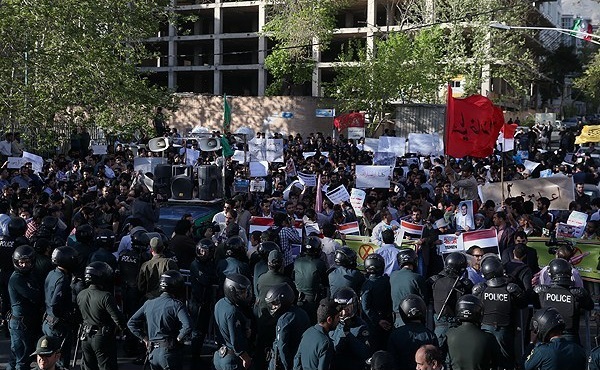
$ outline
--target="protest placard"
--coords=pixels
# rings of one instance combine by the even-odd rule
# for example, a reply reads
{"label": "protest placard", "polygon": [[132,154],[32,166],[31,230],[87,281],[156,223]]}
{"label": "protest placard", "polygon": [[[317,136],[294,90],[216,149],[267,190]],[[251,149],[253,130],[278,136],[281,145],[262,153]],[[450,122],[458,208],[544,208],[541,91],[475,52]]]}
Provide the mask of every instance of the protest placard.
{"label": "protest placard", "polygon": [[235,150],[233,155],[232,158],[233,161],[236,161],[242,164],[246,163],[246,152],[242,150]]}
{"label": "protest placard", "polygon": [[457,235],[453,234],[448,234],[446,235],[439,235],[438,238],[442,243],[438,245],[438,252],[439,254],[455,252],[455,251],[459,251],[458,245],[458,241],[459,237]]}
{"label": "protest placard", "polygon": [[[303,152],[302,154],[305,159],[316,155],[317,152],[313,152],[315,151],[311,152]],[[320,152],[321,155],[327,157],[329,157],[329,152]]]}
{"label": "protest placard", "polygon": [[360,165],[356,165],[356,188],[389,188],[390,184],[391,168],[388,166],[378,166]]}
{"label": "protest placard", "polygon": [[141,173],[148,173],[146,172],[154,173],[154,169],[157,165],[162,164],[167,164],[167,158],[159,157],[134,157],[134,168],[135,172],[143,171]]}
{"label": "protest placard", "polygon": [[296,169],[295,164],[292,158],[291,158],[287,160],[285,170],[287,177],[293,177],[297,176],[297,172]]}
{"label": "protest placard", "polygon": [[341,185],[336,188],[326,193],[327,198],[334,204],[341,204],[341,203],[349,200],[350,199],[350,195],[344,185]]}
{"label": "protest placard", "polygon": [[413,133],[408,134],[408,148],[410,153],[418,153],[422,155],[439,155],[443,154],[443,144],[440,139],[439,135],[437,133],[431,134]]}
{"label": "protest placard", "polygon": [[[574,201],[574,187],[572,177],[549,177],[545,178],[532,178],[525,180],[508,181],[493,183],[487,183],[481,187],[482,200],[492,200],[497,204],[502,204],[502,195],[506,198],[511,198],[521,196],[527,201],[531,201],[536,205],[536,200],[542,197],[547,197],[551,201],[549,210],[568,210],[570,202]],[[502,188],[504,185],[504,192]]]}
{"label": "protest placard", "polygon": [[377,152],[374,154],[373,163],[374,165],[378,165],[394,167],[396,162],[396,157],[397,157],[396,153],[392,152]]}
{"label": "protest placard", "polygon": [[254,179],[250,181],[249,191],[252,192],[258,193],[265,192],[266,185],[266,181],[262,179]]}
{"label": "protest placard", "polygon": [[283,140],[281,139],[267,139],[266,146],[266,158],[268,162],[275,163],[284,163]]}
{"label": "protest placard", "polygon": [[247,193],[249,192],[250,184],[250,180],[244,179],[237,179],[235,180],[234,181],[234,192],[239,193]]}
{"label": "protest placard", "polygon": [[250,161],[254,162],[267,161],[266,148],[266,139],[258,138],[253,138],[248,144],[248,151],[250,154]]}
{"label": "protest placard", "polygon": [[390,152],[395,153],[397,157],[405,156],[406,144],[406,139],[403,137],[399,137],[381,136],[378,141],[378,145],[377,152]]}
{"label": "protest placard", "polygon": [[540,164],[540,163],[528,160],[524,160],[523,163],[524,167],[531,172],[533,172]]}
{"label": "protest placard", "polygon": [[375,138],[365,138],[364,140],[364,144],[360,145],[361,150],[365,151],[369,151],[374,153],[378,151],[379,141],[379,139]]}
{"label": "protest placard", "polygon": [[358,217],[362,217],[362,209],[364,201],[366,197],[366,192],[362,190],[354,188],[351,191],[350,198],[350,202],[353,208],[355,213]]}
{"label": "protest placard", "polygon": [[572,226],[585,227],[587,223],[587,220],[588,216],[586,213],[577,211],[572,211],[567,220],[567,224]]}
{"label": "protest placard", "polygon": [[303,185],[305,185],[309,187],[313,187],[317,185],[317,178],[315,174],[307,174],[300,172],[297,173],[299,181]]}
{"label": "protest placard", "polygon": [[268,174],[269,163],[266,161],[260,161],[256,162],[250,162],[249,164],[250,172],[250,176],[253,177],[266,177]]}
{"label": "protest placard", "polygon": [[27,159],[20,157],[8,157],[7,164],[7,168],[12,169],[19,169],[27,163]]}
{"label": "protest placard", "polygon": [[569,225],[565,223],[558,223],[556,227],[556,236],[560,238],[579,238],[583,235],[585,227],[583,226],[577,226]]}
{"label": "protest placard", "polygon": [[200,151],[193,149],[189,148],[185,148],[185,153],[186,165],[193,166],[197,163],[196,162],[200,156]]}
{"label": "protest placard", "polygon": [[32,169],[35,173],[39,173],[42,171],[44,162],[43,158],[41,156],[28,152],[24,151],[22,156],[25,160],[26,158],[26,163],[28,162],[32,163]]}
{"label": "protest placard", "polygon": [[365,136],[365,128],[363,127],[348,127],[347,135],[348,139],[358,140],[359,139]]}
{"label": "protest placard", "polygon": [[108,153],[108,146],[106,145],[91,145],[91,148],[93,152],[93,154],[98,155],[104,155]]}

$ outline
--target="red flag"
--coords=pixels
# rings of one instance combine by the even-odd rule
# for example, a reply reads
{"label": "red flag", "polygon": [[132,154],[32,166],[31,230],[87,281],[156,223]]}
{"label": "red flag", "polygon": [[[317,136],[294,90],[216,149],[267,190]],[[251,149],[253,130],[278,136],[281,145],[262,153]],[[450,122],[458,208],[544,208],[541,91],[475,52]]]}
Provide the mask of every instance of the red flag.
{"label": "red flag", "polygon": [[364,127],[365,121],[365,116],[361,113],[356,112],[352,113],[344,114],[334,118],[334,125],[340,132],[349,127]]}
{"label": "red flag", "polygon": [[458,158],[469,156],[480,158],[486,157],[493,154],[494,147],[500,131],[504,124],[504,118],[502,110],[498,107],[494,106],[490,99],[480,95],[476,95],[470,96],[464,99],[457,99],[453,98],[450,86],[448,92],[446,123],[446,128],[445,132],[446,138],[446,154]]}

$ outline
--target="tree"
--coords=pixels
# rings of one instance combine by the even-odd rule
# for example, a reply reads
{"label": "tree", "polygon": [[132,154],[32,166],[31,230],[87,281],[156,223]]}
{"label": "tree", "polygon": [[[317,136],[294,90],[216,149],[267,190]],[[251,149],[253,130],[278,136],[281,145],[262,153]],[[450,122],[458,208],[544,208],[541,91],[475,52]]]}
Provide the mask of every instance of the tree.
{"label": "tree", "polygon": [[0,117],[6,125],[16,124],[32,136],[50,138],[57,117],[78,117],[78,123],[83,124],[94,122],[109,132],[128,132],[146,125],[157,105],[172,107],[174,102],[167,91],[150,85],[146,78],[139,73],[136,67],[144,59],[150,56],[142,40],[156,33],[160,22],[167,18],[167,0],[128,1],[124,0],[97,0],[92,2],[76,0],[5,0],[0,7],[0,37],[3,41],[0,51]]}
{"label": "tree", "polygon": [[575,80],[575,86],[585,92],[586,96],[595,107],[600,106],[600,52],[596,52],[592,60],[584,67],[582,75]]}

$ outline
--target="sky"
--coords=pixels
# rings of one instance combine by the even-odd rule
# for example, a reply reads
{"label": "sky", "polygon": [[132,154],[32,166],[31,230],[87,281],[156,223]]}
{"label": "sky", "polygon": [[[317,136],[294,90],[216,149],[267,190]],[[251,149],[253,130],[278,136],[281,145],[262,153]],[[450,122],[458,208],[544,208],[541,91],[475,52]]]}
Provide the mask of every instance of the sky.
{"label": "sky", "polygon": [[600,2],[595,0],[561,0],[562,8],[562,13],[567,14],[580,15],[586,18],[591,18],[593,26],[596,27],[600,24]]}

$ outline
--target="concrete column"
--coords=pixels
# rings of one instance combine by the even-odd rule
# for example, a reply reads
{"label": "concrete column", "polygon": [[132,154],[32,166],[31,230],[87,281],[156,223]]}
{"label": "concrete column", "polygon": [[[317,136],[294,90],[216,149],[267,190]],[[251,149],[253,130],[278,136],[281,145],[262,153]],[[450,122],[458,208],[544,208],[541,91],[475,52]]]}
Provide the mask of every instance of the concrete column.
{"label": "concrete column", "polygon": [[[177,78],[176,73],[173,68],[177,66],[177,45],[175,39],[177,35],[177,30],[175,24],[169,23],[168,54],[168,89],[175,90],[177,86]],[[175,0],[171,0],[171,7],[175,6],[176,2]]]}
{"label": "concrete column", "polygon": [[[486,64],[482,66],[481,75],[481,90],[480,94],[484,96],[489,96],[492,92],[491,64]],[[486,35],[485,46],[486,44],[486,54],[489,54],[491,43],[491,33],[489,30]]]}
{"label": "concrete column", "polygon": [[377,14],[377,0],[367,0],[367,29],[366,42],[368,53],[368,55],[371,55],[374,48],[374,38]]}
{"label": "concrete column", "polygon": [[321,52],[318,38],[313,38],[312,54],[313,58],[316,64],[313,70],[312,79],[312,94],[310,94],[314,97],[321,97],[321,88],[320,84],[321,80],[321,72],[317,64],[321,61]]}
{"label": "concrete column", "polygon": [[[265,94],[267,79],[267,72],[264,66],[266,54],[267,44],[267,38],[264,36],[259,36],[258,43],[258,61],[259,67],[257,72],[258,74],[258,96],[264,96]],[[259,6],[258,19],[258,29],[261,33],[266,23],[266,7],[265,2],[261,2]]]}
{"label": "concrete column", "polygon": [[222,95],[222,73],[219,68],[222,63],[222,44],[221,35],[223,29],[221,19],[222,21],[222,15],[221,0],[215,0],[214,17],[214,66],[215,70],[214,75],[213,94],[218,95]]}

